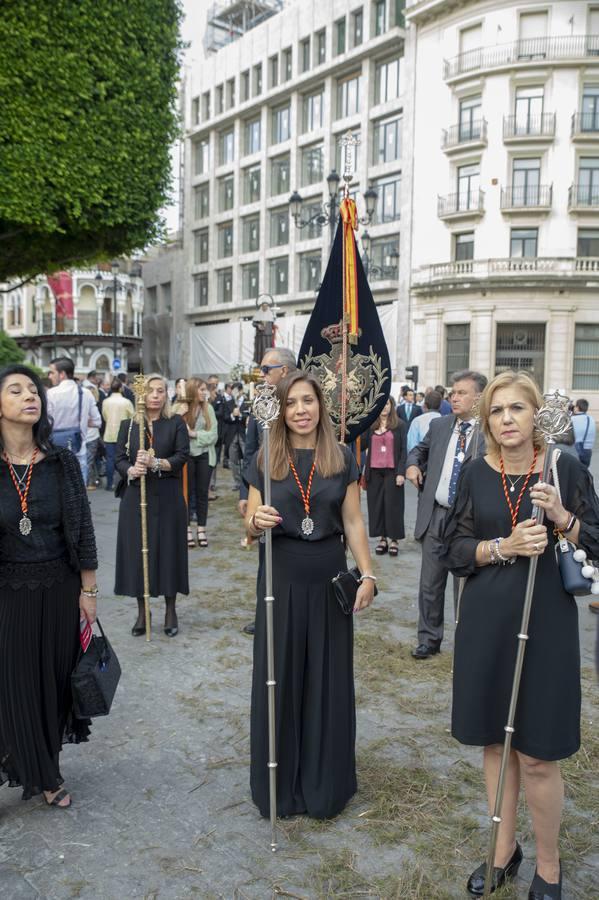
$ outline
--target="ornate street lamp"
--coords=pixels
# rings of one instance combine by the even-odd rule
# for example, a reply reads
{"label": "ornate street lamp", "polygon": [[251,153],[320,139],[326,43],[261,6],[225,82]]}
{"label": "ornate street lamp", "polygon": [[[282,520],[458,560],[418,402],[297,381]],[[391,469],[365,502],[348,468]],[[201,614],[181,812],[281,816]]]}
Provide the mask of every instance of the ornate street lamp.
{"label": "ornate street lamp", "polygon": [[120,268],[120,264],[118,260],[113,260],[111,263],[111,269],[113,277],[113,321],[112,325],[113,335],[113,370],[116,371],[117,367],[115,364],[118,357],[117,334],[117,289],[118,285],[117,278]]}

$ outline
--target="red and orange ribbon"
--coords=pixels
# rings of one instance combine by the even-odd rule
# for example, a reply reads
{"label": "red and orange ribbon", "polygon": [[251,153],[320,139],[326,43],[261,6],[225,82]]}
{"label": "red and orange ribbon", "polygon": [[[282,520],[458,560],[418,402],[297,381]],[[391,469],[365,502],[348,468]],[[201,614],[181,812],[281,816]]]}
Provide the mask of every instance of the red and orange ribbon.
{"label": "red and orange ribbon", "polygon": [[355,345],[358,341],[358,298],[357,275],[356,245],[353,232],[358,228],[357,208],[354,199],[347,197],[340,203],[340,210],[343,226],[343,308],[344,318],[348,325],[348,334],[349,342]]}

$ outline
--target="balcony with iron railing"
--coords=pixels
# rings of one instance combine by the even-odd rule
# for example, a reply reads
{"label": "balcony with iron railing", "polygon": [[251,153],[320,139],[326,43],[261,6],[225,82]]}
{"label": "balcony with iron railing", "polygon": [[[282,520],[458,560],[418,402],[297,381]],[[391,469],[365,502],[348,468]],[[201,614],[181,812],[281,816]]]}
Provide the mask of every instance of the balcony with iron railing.
{"label": "balcony with iron railing", "polygon": [[484,192],[478,188],[444,196],[438,196],[438,215],[440,219],[445,220],[480,217],[484,214]]}
{"label": "balcony with iron railing", "polygon": [[420,288],[446,285],[454,283],[466,289],[477,289],[481,280],[491,281],[497,280],[503,283],[512,281],[516,284],[521,284],[522,280],[546,280],[550,282],[557,277],[567,279],[580,279],[585,282],[589,275],[599,277],[599,257],[510,257],[473,260],[462,260],[423,266],[413,272],[412,281],[413,287]]}
{"label": "balcony with iron railing", "polygon": [[549,62],[556,64],[567,64],[571,62],[599,56],[599,35],[576,35],[554,36],[522,39],[509,43],[488,47],[483,47],[462,53],[452,59],[444,61],[444,80],[449,81],[456,80],[479,71],[518,66],[534,63]]}
{"label": "balcony with iron railing", "polygon": [[571,212],[598,214],[599,210],[599,184],[579,184],[570,185],[568,196],[568,210]]}
{"label": "balcony with iron railing", "polygon": [[599,109],[594,112],[580,112],[573,114],[571,125],[571,135],[573,140],[599,140]]}
{"label": "balcony with iron railing", "polygon": [[[101,321],[101,328],[98,327],[98,318],[95,312],[83,311],[78,314],[76,322],[74,317],[57,315],[55,319],[51,313],[42,313],[40,334],[45,335],[57,334],[79,336],[112,336],[112,318],[108,319],[104,318]],[[122,331],[117,328],[117,334],[123,337],[141,337],[136,335],[133,320],[125,318]]]}
{"label": "balcony with iron railing", "polygon": [[525,141],[530,141],[536,143],[553,141],[556,130],[556,118],[555,113],[544,113],[542,114],[524,116],[516,115],[504,116],[503,123],[503,138],[505,143],[513,143]]}
{"label": "balcony with iron railing", "polygon": [[466,123],[459,123],[448,128],[442,131],[442,148],[448,155],[460,151],[478,149],[487,145],[487,123],[485,119],[481,119]]}
{"label": "balcony with iron railing", "polygon": [[502,189],[500,204],[503,213],[521,213],[530,211],[539,212],[548,212],[552,204],[552,185],[529,184],[524,186],[509,185]]}

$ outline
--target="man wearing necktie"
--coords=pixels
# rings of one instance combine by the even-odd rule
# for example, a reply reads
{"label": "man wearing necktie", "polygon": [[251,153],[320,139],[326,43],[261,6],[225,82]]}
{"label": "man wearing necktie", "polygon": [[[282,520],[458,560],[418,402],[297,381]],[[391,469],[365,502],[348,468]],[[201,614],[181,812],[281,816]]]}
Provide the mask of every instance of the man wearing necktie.
{"label": "man wearing necktie", "polygon": [[397,413],[399,418],[406,423],[408,428],[411,423],[414,419],[422,414],[422,408],[415,403],[415,395],[413,390],[408,390],[405,395],[404,402],[397,407]]}
{"label": "man wearing necktie", "polygon": [[419,596],[418,644],[412,652],[415,659],[425,659],[439,652],[443,636],[444,610],[447,571],[439,561],[438,554],[446,516],[455,499],[458,478],[463,465],[472,455],[483,455],[485,451],[484,438],[479,434],[473,415],[474,404],[487,383],[486,377],[478,372],[467,370],[453,374],[451,395],[452,415],[433,419],[425,438],[408,454],[406,476],[420,491],[414,537],[422,544],[422,555]]}

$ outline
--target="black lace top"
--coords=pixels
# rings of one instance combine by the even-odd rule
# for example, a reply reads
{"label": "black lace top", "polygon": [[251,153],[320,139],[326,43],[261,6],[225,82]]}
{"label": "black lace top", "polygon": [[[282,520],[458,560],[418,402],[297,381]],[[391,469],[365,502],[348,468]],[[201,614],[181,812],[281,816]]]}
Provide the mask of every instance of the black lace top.
{"label": "black lace top", "polygon": [[[44,562],[68,555],[62,524],[60,485],[60,463],[54,455],[41,460],[33,469],[28,500],[28,515],[32,523],[32,529],[29,535],[22,535],[18,527],[22,514],[18,493],[12,481],[8,465],[4,460],[0,460],[0,566],[8,562]],[[25,472],[26,466],[14,466],[16,474],[22,476]]]}

